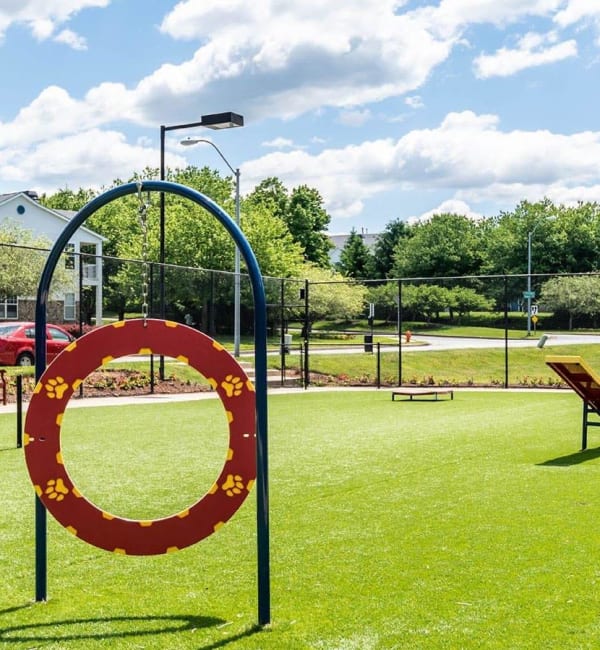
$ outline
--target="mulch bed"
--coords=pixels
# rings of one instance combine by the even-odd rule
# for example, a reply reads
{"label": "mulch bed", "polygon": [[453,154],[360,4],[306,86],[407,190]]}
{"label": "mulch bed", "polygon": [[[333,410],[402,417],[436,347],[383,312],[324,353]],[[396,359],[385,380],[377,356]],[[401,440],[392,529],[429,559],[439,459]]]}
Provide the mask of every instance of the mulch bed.
{"label": "mulch bed", "polygon": [[[100,370],[92,373],[84,380],[82,397],[109,397],[144,395],[152,393],[159,394],[169,394],[192,393],[210,391],[210,386],[203,384],[183,381],[170,377],[161,382],[156,375],[153,388],[148,374],[135,371],[113,370]],[[16,403],[16,380],[14,376],[6,376],[6,403]],[[35,387],[34,376],[23,376],[23,400],[28,402]],[[77,390],[75,396],[82,394]]]}

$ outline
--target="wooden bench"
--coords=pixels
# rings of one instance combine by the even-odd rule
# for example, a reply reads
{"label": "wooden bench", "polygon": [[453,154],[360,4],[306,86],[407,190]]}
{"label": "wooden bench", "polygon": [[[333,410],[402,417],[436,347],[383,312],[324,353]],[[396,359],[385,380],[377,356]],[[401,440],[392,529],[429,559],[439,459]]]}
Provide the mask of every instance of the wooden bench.
{"label": "wooden bench", "polygon": [[395,401],[395,396],[408,396],[411,402],[415,397],[431,396],[435,396],[435,401],[437,401],[439,395],[450,395],[450,399],[453,399],[453,388],[435,387],[400,387],[392,390],[392,401]]}
{"label": "wooden bench", "polygon": [[590,421],[590,414],[600,416],[600,376],[579,356],[568,356],[549,356],[545,357],[545,363],[555,371],[575,393],[579,395],[583,402],[582,435],[581,450],[587,449],[588,428],[592,426],[600,426],[600,422]]}

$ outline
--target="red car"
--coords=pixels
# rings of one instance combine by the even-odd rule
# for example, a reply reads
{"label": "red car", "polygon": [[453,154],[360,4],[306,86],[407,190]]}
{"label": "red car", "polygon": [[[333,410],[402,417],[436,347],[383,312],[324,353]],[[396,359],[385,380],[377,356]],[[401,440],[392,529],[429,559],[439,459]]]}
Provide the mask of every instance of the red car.
{"label": "red car", "polygon": [[[35,322],[5,322],[0,324],[0,365],[30,366],[34,364],[35,340]],[[55,325],[47,325],[47,343],[46,347],[47,363],[51,363],[55,356],[73,341],[73,337],[63,329]]]}

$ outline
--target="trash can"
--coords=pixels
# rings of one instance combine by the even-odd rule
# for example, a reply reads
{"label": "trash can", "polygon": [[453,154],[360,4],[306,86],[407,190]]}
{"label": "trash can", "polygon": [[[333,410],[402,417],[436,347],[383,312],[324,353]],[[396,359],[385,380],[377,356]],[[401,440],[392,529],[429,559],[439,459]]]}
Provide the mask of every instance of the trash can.
{"label": "trash can", "polygon": [[364,352],[373,352],[373,335],[369,334],[368,335],[364,335]]}
{"label": "trash can", "polygon": [[291,349],[292,343],[292,334],[284,334],[283,339],[282,353],[285,354],[289,354]]}
{"label": "trash can", "polygon": [[544,334],[540,337],[540,338],[537,344],[537,347],[541,349],[542,348],[543,348],[545,344],[548,339],[548,335]]}

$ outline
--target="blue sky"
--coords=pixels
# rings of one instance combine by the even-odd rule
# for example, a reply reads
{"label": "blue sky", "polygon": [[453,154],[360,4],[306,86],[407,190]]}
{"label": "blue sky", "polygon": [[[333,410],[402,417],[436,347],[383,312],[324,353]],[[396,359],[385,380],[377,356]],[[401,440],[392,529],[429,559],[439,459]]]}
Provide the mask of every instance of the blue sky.
{"label": "blue sky", "polygon": [[440,210],[487,217],[512,208],[522,199],[536,200],[546,196],[561,204],[600,199],[600,0],[346,0],[342,2],[315,0],[181,0],[11,0],[0,3],[0,193],[28,189],[50,193],[61,188],[100,187],[159,164],[159,126],[199,121],[202,114],[232,111],[245,115],[245,128],[224,131],[190,130],[169,132],[166,150],[168,166],[205,165],[230,173],[211,146],[181,147],[180,140],[188,136],[210,138],[241,173],[241,192],[247,193],[266,177],[277,176],[289,189],[303,183],[319,189],[332,219],[329,232],[380,231],[390,220],[424,218]]}

